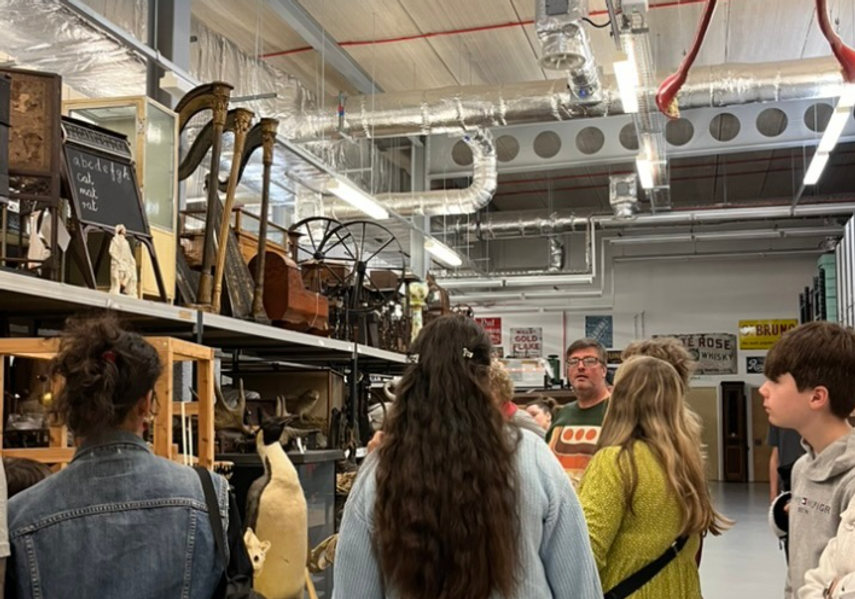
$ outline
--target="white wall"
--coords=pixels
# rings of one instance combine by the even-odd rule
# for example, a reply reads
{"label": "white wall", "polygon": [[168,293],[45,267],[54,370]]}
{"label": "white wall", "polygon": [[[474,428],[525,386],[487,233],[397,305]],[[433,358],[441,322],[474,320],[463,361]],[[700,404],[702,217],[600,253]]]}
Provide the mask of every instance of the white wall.
{"label": "white wall", "polygon": [[[622,348],[635,339],[670,333],[737,333],[739,319],[798,318],[799,294],[812,281],[816,268],[816,257],[803,257],[710,261],[627,263],[614,265],[614,296],[610,295],[607,282],[605,295],[600,300],[567,298],[567,311],[540,312],[536,302],[531,302],[531,310],[524,312],[504,312],[500,310],[476,309],[477,316],[499,316],[503,318],[503,339],[505,347],[509,348],[508,330],[513,327],[540,326],[544,328],[544,353],[562,355],[566,346],[574,340],[585,335],[585,315],[612,315],[614,319],[614,347]],[[762,376],[745,375],[745,356],[762,355],[766,352],[739,352],[740,376],[720,377],[703,377],[711,382],[726,380],[745,380],[749,383],[762,384]]]}
{"label": "white wall", "polygon": [[[511,327],[540,326],[544,328],[544,354],[562,354],[572,340],[585,336],[585,315],[611,314],[614,319],[614,348],[622,348],[635,339],[670,333],[737,333],[739,320],[754,319],[799,318],[799,292],[811,283],[816,270],[816,256],[797,257],[710,261],[625,263],[614,265],[614,291],[613,298],[607,281],[604,297],[598,300],[567,298],[568,311],[542,312],[533,303],[530,312],[476,311],[477,316],[502,316],[505,347],[509,349],[508,331]],[[766,352],[738,352],[739,375],[695,377],[693,387],[718,387],[721,381],[742,381],[751,386],[760,386],[764,381],[763,375],[746,375],[745,357],[766,354]],[[751,409],[748,405],[748,431],[751,431]],[[749,466],[754,458],[749,452]]]}

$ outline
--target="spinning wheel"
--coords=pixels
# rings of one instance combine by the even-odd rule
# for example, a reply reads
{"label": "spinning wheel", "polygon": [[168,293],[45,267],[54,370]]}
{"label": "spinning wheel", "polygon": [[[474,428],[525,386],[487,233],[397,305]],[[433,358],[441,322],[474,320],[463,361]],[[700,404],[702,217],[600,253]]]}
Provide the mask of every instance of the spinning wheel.
{"label": "spinning wheel", "polygon": [[301,237],[295,242],[295,260],[303,271],[308,286],[313,290],[341,300],[349,310],[372,311],[396,302],[399,298],[398,287],[403,280],[407,262],[406,256],[400,243],[389,229],[372,221],[354,221],[342,224],[335,220],[323,217],[314,217],[298,222],[290,230]]}

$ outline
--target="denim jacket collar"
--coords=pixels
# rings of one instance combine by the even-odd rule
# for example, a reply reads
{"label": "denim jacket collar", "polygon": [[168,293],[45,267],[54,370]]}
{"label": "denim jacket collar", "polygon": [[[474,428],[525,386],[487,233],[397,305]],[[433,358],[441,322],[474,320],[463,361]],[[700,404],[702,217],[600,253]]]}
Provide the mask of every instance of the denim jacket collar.
{"label": "denim jacket collar", "polygon": [[115,429],[92,438],[86,439],[76,451],[72,462],[99,449],[114,446],[126,446],[132,449],[141,449],[145,451],[150,452],[147,444],[139,435],[126,431]]}

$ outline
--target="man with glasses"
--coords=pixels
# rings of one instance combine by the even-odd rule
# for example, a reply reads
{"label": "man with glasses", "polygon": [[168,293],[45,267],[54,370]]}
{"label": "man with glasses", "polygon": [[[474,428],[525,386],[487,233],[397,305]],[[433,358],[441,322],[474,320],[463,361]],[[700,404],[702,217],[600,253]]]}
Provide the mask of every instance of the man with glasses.
{"label": "man with glasses", "polygon": [[547,441],[576,488],[588,464],[595,453],[607,407],[610,393],[606,378],[607,370],[607,357],[605,348],[597,341],[592,339],[581,339],[570,345],[567,351],[566,358],[568,379],[575,393],[576,401],[562,408],[547,434]]}

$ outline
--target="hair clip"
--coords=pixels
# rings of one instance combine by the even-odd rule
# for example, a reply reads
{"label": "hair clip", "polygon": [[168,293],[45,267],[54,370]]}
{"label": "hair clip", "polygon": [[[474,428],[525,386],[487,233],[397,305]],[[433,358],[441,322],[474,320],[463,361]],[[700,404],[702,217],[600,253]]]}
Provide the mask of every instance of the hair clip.
{"label": "hair clip", "polygon": [[108,362],[115,364],[116,360],[116,355],[114,351],[110,350],[106,351],[102,354],[102,359]]}
{"label": "hair clip", "polygon": [[474,355],[474,353],[470,350],[464,346],[463,351],[463,357],[467,359],[471,359]]}

